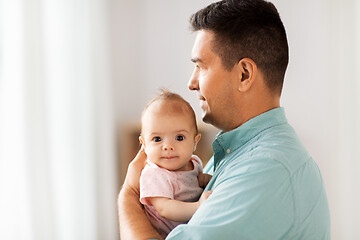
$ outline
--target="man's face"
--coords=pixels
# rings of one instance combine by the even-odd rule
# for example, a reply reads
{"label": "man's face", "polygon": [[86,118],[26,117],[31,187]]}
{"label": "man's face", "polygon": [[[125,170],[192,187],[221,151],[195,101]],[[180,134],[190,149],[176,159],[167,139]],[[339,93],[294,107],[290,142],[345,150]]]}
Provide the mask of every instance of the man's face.
{"label": "man's face", "polygon": [[233,117],[234,105],[234,97],[238,87],[238,73],[235,67],[229,71],[225,69],[219,56],[212,51],[213,47],[214,33],[210,31],[203,30],[198,31],[192,52],[192,60],[195,64],[195,69],[189,81],[188,86],[190,90],[195,90],[198,92],[202,114],[203,121],[211,124],[220,129],[226,131],[231,130],[231,122]]}

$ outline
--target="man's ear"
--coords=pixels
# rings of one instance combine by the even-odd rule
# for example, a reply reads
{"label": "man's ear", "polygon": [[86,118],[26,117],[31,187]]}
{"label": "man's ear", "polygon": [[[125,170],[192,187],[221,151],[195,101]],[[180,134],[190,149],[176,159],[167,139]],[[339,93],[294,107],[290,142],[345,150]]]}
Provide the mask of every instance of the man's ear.
{"label": "man's ear", "polygon": [[195,137],[194,145],[193,149],[193,153],[195,151],[198,143],[201,138],[201,134],[199,132]]}
{"label": "man's ear", "polygon": [[244,92],[248,91],[251,87],[255,79],[255,75],[257,70],[257,66],[253,60],[249,58],[243,58],[238,62],[239,78],[239,84],[238,89],[240,92]]}

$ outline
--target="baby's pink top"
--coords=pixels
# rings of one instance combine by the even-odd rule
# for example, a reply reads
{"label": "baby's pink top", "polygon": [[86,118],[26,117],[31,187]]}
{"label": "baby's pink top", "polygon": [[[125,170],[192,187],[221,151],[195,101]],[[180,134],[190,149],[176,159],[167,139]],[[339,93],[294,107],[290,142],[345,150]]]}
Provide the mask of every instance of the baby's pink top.
{"label": "baby's pink top", "polygon": [[160,167],[153,163],[149,162],[148,161],[141,174],[140,181],[140,202],[142,203],[151,222],[161,235],[165,238],[170,231],[178,225],[184,222],[177,222],[168,220],[158,214],[153,206],[147,201],[146,197],[164,197],[181,201],[190,202],[198,201],[203,189],[199,186],[198,177],[199,173],[202,173],[202,162],[197,156],[193,155],[191,159],[194,166],[193,170],[187,171],[170,171]]}

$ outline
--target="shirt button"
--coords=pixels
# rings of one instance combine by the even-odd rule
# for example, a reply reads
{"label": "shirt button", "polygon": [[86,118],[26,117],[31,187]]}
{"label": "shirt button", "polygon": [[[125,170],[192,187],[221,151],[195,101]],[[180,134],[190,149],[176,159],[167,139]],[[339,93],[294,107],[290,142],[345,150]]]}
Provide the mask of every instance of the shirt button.
{"label": "shirt button", "polygon": [[225,151],[229,154],[231,151],[232,150],[228,149]]}

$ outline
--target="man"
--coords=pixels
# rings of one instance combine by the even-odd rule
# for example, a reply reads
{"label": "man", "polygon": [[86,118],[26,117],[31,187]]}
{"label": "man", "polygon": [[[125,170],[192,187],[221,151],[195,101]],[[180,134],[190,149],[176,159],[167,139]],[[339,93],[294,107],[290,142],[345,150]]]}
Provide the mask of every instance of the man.
{"label": "man", "polygon": [[[198,92],[204,120],[222,130],[213,143],[214,156],[209,162],[204,171],[214,175],[205,190],[213,190],[211,195],[196,212],[188,224],[178,226],[168,235],[167,239],[324,239],[330,239],[330,225],[328,204],[321,174],[316,164],[300,142],[296,134],[285,118],[284,109],[280,107],[280,98],[284,77],[288,62],[288,48],[285,30],[278,13],[273,4],[260,0],[228,0],[214,3],[194,14],[191,19],[192,28],[197,34],[192,53],[192,60],[195,64],[195,69],[189,83],[189,89]],[[138,179],[146,157],[142,149],[130,165],[124,185],[119,195],[120,230],[122,239],[161,239],[146,218],[138,199]]]}

